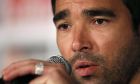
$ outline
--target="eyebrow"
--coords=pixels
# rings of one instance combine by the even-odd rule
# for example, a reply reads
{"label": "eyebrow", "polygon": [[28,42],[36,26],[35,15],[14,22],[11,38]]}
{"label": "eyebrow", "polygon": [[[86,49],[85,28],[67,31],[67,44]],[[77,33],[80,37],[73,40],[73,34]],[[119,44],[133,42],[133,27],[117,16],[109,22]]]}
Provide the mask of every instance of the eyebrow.
{"label": "eyebrow", "polygon": [[70,15],[69,11],[68,10],[65,10],[61,11],[59,13],[55,14],[53,18],[53,22],[55,23],[60,20],[64,19]]}
{"label": "eyebrow", "polygon": [[99,8],[101,9],[86,9],[82,11],[82,14],[85,16],[90,17],[101,16],[112,17],[116,17],[116,15],[112,10],[103,8]]}
{"label": "eyebrow", "polygon": [[[116,17],[116,15],[112,10],[104,8],[97,9],[93,8],[95,9],[86,9],[82,11],[82,15],[89,17],[101,16],[112,17]],[[54,23],[58,22],[58,21],[66,18],[71,15],[70,14],[69,10],[65,10],[61,11],[54,15],[53,20]]]}

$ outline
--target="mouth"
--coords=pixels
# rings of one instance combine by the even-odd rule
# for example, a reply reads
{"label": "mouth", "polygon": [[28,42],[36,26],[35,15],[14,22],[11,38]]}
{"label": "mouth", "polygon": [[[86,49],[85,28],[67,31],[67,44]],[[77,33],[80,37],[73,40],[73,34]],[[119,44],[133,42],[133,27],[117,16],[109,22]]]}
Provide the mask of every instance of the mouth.
{"label": "mouth", "polygon": [[97,70],[98,64],[93,63],[95,62],[88,61],[84,61],[81,60],[77,61],[74,65],[74,70],[76,74],[82,77],[92,76]]}

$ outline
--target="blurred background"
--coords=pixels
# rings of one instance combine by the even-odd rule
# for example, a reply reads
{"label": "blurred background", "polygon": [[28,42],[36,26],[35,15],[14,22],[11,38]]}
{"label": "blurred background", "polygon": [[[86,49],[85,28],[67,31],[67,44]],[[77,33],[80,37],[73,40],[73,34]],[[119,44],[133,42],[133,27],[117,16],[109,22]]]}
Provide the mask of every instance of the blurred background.
{"label": "blurred background", "polygon": [[53,16],[51,8],[51,4],[50,0],[0,0],[0,71],[5,67],[11,63],[11,62],[26,59],[33,58],[42,59],[44,60],[51,56],[55,55],[59,55],[59,52],[57,48],[56,41],[56,32],[55,27],[52,20]]}

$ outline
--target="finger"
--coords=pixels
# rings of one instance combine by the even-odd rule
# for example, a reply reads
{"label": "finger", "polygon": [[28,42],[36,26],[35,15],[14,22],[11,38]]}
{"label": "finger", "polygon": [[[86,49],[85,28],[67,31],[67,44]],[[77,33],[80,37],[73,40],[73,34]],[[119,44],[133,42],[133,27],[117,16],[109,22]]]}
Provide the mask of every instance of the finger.
{"label": "finger", "polygon": [[31,59],[29,60],[24,60],[15,62],[6,67],[3,71],[3,74],[5,74],[14,69],[16,69],[16,67],[17,67],[30,64],[34,63],[38,60]]}
{"label": "finger", "polygon": [[29,74],[34,74],[34,70],[35,70],[34,64],[32,64],[28,65],[20,66],[20,68],[16,67],[17,68],[10,70],[12,71],[8,73],[3,75],[4,80],[11,80],[17,77]]}
{"label": "finger", "polygon": [[[48,73],[49,74],[46,74],[36,78],[29,83],[30,84],[57,84],[55,83],[60,84],[65,84],[63,83],[62,83],[62,79],[60,78],[64,78],[63,80],[65,80],[65,78],[61,73],[60,75],[60,72],[57,71],[56,73],[56,70],[52,69],[50,69]],[[52,71],[50,73],[50,70],[54,70]]]}
{"label": "finger", "polygon": [[47,84],[47,75],[43,75],[31,81],[29,84]]}
{"label": "finger", "polygon": [[[26,60],[28,61],[23,63],[25,64],[21,66],[14,64],[16,65],[11,65],[7,71],[7,72],[3,74],[4,80],[11,80],[16,77],[25,75],[30,74],[34,74],[35,66],[36,64],[40,62],[40,61],[38,60],[34,60],[34,62],[29,62],[29,60]],[[42,61],[41,62],[45,63],[47,63]],[[45,64],[45,65],[46,65],[47,64]]]}
{"label": "finger", "polygon": [[49,67],[48,69],[48,73],[45,74],[37,78],[36,78],[29,83],[30,84],[72,84],[70,81],[68,74],[67,74],[62,70],[59,69],[59,70],[53,67]]}

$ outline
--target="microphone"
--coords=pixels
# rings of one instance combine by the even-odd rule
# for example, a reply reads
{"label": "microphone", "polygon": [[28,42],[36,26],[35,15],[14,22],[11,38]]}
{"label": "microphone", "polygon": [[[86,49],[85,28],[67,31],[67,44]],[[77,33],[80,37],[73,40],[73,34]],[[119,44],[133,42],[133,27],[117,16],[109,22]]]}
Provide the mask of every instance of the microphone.
{"label": "microphone", "polygon": [[[27,75],[15,78],[15,79],[9,82],[5,82],[2,77],[1,79],[0,77],[0,84],[27,84],[32,80],[37,77],[38,77],[38,75],[34,75],[28,74],[30,75]],[[64,64],[65,67],[68,74],[70,75],[72,70],[72,69],[69,63],[61,56],[53,56],[49,58],[48,61],[48,62],[52,63],[56,63],[57,65],[57,63]]]}
{"label": "microphone", "polygon": [[51,57],[50,57],[48,61],[51,63],[57,63],[64,64],[65,67],[68,74],[70,75],[72,71],[71,65],[70,65],[68,61],[67,61],[61,56],[53,56]]}

